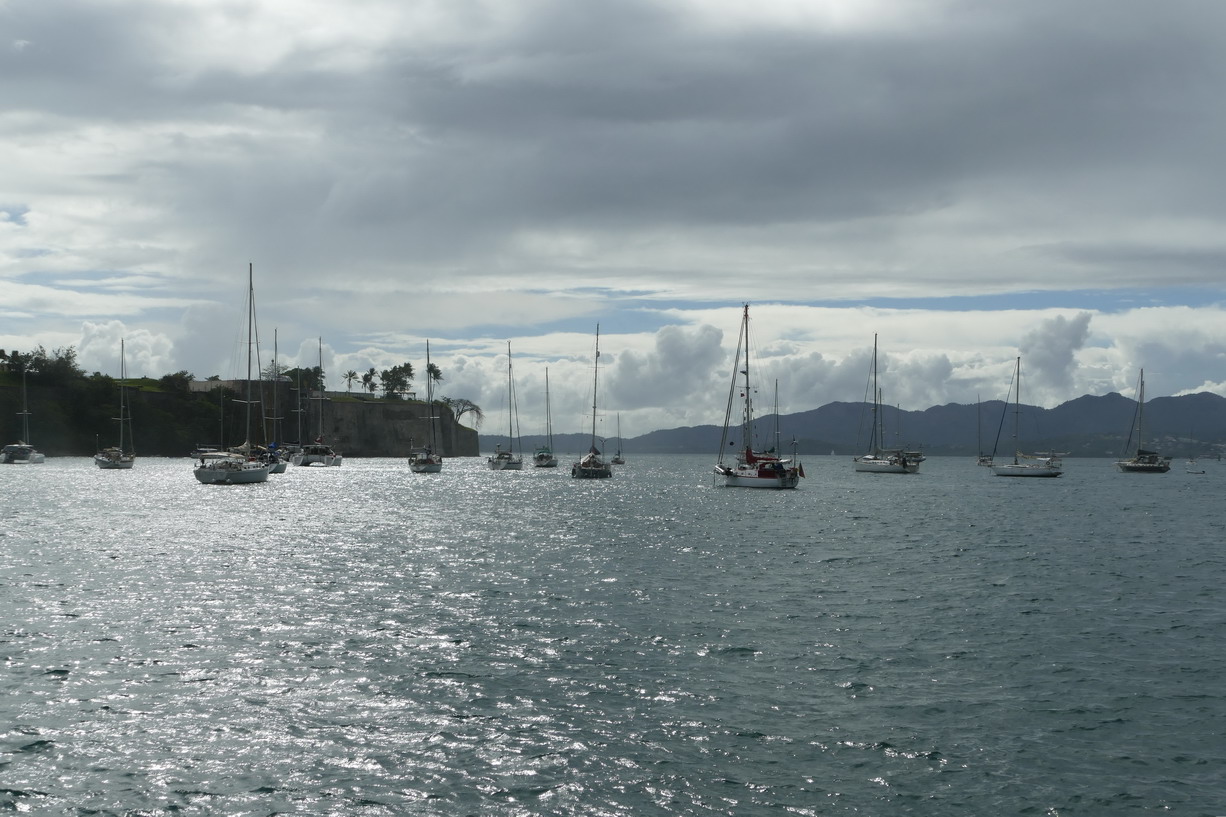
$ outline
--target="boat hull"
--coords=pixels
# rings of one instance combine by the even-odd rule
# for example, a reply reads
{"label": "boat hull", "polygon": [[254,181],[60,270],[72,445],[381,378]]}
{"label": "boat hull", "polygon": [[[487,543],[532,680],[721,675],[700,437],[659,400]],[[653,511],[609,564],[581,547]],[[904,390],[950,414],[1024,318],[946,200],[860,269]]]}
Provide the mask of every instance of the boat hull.
{"label": "boat hull", "polygon": [[293,456],[292,463],[297,466],[306,466],[323,467],[340,466],[342,459],[341,455],[332,454],[301,452]]}
{"label": "boat hull", "polygon": [[267,481],[269,474],[268,466],[262,463],[254,462],[233,463],[227,462],[215,462],[197,466],[194,470],[195,478],[203,484],[226,485],[263,483]]}
{"label": "boat hull", "polygon": [[0,454],[0,463],[9,464],[41,464],[45,462],[45,454],[37,451],[30,445],[19,443],[18,444],[5,446]]}
{"label": "boat hull", "polygon": [[1166,461],[1153,462],[1119,461],[1115,463],[1121,472],[1128,473],[1167,473],[1170,469],[1170,463]]}
{"label": "boat hull", "polygon": [[421,454],[411,459],[409,464],[411,472],[418,473],[441,473],[443,465],[442,458],[436,455]]}
{"label": "boat hull", "polygon": [[121,455],[103,453],[95,454],[94,463],[99,469],[108,470],[124,470],[133,468],[135,457],[132,455]]}
{"label": "boat hull", "polygon": [[576,463],[572,467],[572,477],[580,479],[600,479],[612,477],[612,469],[609,464],[591,465],[584,465]]}
{"label": "boat hull", "polygon": [[761,469],[723,469],[716,467],[715,474],[723,480],[724,487],[756,488],[781,490],[786,489],[794,489],[798,487],[800,476],[797,469],[787,469],[766,473]]}
{"label": "boat hull", "polygon": [[860,473],[895,474],[913,474],[918,473],[920,463],[907,460],[898,460],[891,458],[862,457],[854,459],[854,471]]}
{"label": "boat hull", "polygon": [[489,470],[498,471],[519,471],[523,469],[523,464],[522,459],[504,458],[488,458],[487,463]]}
{"label": "boat hull", "polygon": [[1021,463],[1016,464],[991,465],[993,475],[1005,477],[1018,477],[1051,478],[1062,476],[1062,469],[1050,465]]}
{"label": "boat hull", "polygon": [[538,455],[534,457],[533,466],[539,468],[556,468],[558,465],[558,460],[551,455],[544,456]]}

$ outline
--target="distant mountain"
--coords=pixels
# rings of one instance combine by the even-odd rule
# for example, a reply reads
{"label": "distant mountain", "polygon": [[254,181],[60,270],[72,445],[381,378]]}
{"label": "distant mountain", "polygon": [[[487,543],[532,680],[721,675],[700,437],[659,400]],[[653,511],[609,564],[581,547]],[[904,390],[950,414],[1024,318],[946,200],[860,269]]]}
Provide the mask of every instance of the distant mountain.
{"label": "distant mountain", "polygon": [[[1121,455],[1135,421],[1136,401],[1113,392],[1104,396],[1082,396],[1051,409],[1022,405],[1018,416],[1022,448],[1028,451],[1058,450],[1071,456],[1112,457]],[[975,456],[979,451],[1013,453],[1013,406],[996,399],[978,405],[948,404],[919,411],[901,411],[889,406],[883,408],[886,444],[919,448],[932,455]],[[1147,401],[1145,409],[1146,445],[1176,458],[1226,452],[1226,398],[1208,392],[1176,397],[1161,397]],[[872,413],[865,404],[837,402],[816,409],[779,417],[780,440],[787,451],[795,437],[802,453],[861,453],[866,444]],[[717,453],[722,429],[714,424],[661,430],[623,440],[622,449],[629,457],[636,453]],[[555,452],[579,452],[587,449],[589,436],[584,434],[554,435]],[[757,421],[759,439],[768,445],[773,438],[775,421],[773,414]],[[496,442],[506,446],[506,435],[480,435],[481,451],[492,451]],[[543,439],[538,436],[524,436],[523,447],[528,452]]]}

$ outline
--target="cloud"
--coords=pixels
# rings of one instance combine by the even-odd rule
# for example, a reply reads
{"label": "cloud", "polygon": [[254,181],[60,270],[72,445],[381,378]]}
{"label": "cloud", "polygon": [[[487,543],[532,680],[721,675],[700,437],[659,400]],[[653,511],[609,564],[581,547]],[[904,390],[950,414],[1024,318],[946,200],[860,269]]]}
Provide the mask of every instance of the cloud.
{"label": "cloud", "polygon": [[[1226,380],[1221,360],[1225,197],[1209,169],[1223,164],[1221,85],[1226,76],[1226,7],[1178,0],[1161,5],[973,4],[947,0],[704,2],[516,0],[441,4],[364,0],[360,12],[320,0],[247,4],[70,1],[0,5],[11,48],[0,54],[7,103],[0,119],[6,190],[0,225],[0,281],[7,319],[0,342],[16,349],[84,342],[82,322],[150,333],[150,365],[225,375],[235,359],[234,321],[247,263],[255,263],[261,332],[278,328],[286,357],[309,357],[312,339],[325,338],[328,372],[424,361],[424,338],[432,338],[453,393],[497,404],[499,344],[510,338],[523,361],[525,407],[539,418],[545,365],[563,418],[583,415],[590,325],[609,329],[607,396],[628,425],[695,421],[722,387],[731,351],[707,334],[749,299],[761,334],[761,385],[780,379],[780,401],[795,411],[835,399],[862,399],[872,334],[880,332],[887,398],[912,408],[1000,392],[1021,344],[1030,399],[1046,403],[1128,386],[1143,365],[1153,395]],[[88,338],[99,367],[108,358],[101,335]]]}
{"label": "cloud", "polygon": [[[1083,312],[1069,318],[1061,314],[1045,320],[1037,327],[1027,332],[1021,341],[1019,349],[1029,379],[1037,389],[1067,393],[1072,386],[1076,364],[1076,352],[1083,347],[1088,336],[1091,314]],[[1029,399],[1035,399],[1027,392]]]}

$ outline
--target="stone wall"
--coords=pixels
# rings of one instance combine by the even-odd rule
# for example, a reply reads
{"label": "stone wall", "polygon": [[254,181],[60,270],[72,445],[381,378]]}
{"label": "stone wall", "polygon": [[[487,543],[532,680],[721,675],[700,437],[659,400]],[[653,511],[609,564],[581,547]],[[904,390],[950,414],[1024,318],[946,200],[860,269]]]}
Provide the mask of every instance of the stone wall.
{"label": "stone wall", "polygon": [[[312,399],[304,415],[304,439],[313,439],[319,428],[319,406],[323,407],[324,438],[333,449],[347,457],[408,457],[412,451],[428,445],[430,407],[423,401],[388,399],[329,392],[324,400]],[[435,403],[437,447],[444,457],[478,456],[478,431],[459,424],[448,407]]]}

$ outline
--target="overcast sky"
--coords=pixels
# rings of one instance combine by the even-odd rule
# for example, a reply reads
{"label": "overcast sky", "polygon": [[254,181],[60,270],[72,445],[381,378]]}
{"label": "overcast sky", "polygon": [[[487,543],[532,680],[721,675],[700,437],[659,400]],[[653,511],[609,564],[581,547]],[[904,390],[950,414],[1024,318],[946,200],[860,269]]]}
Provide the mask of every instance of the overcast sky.
{"label": "overcast sky", "polygon": [[586,430],[595,325],[601,329],[601,405],[605,434],[619,412],[624,435],[722,420],[742,303],[751,303],[756,373],[788,413],[863,397],[875,333],[885,402],[908,409],[1005,397],[1016,356],[1022,355],[1023,401],[1051,406],[1083,394],[1132,393],[1143,366],[1148,397],[1226,389],[1226,103],[1226,4],[1200,0],[1028,0],[1016,3],[885,0],[345,0],[0,0],[0,349],[75,348],[85,370],[117,374],[120,338],[125,338],[129,373],[235,376],[248,264],[253,264],[262,354],[290,364],[314,365],[321,337],[330,387],[342,389],[341,374],[408,361],[424,370],[427,337],[447,395],[479,402],[495,430],[505,393],[506,342],[511,340],[523,432],[539,431],[547,366],[555,431]]}

